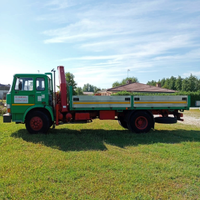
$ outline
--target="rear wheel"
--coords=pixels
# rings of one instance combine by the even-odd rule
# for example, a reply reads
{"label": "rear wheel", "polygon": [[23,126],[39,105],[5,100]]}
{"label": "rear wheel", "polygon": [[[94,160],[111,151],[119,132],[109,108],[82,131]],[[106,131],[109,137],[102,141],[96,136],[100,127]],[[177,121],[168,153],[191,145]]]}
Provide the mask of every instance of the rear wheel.
{"label": "rear wheel", "polygon": [[132,132],[141,133],[145,132],[149,132],[153,124],[153,121],[151,117],[147,112],[143,111],[140,111],[133,113],[130,117],[128,124],[129,131],[130,129]]}
{"label": "rear wheel", "polygon": [[49,129],[50,125],[50,121],[47,115],[44,113],[40,111],[35,111],[30,113],[29,113],[26,119],[26,129],[27,129],[29,133],[34,134],[41,132],[42,133],[47,133],[47,132]]}

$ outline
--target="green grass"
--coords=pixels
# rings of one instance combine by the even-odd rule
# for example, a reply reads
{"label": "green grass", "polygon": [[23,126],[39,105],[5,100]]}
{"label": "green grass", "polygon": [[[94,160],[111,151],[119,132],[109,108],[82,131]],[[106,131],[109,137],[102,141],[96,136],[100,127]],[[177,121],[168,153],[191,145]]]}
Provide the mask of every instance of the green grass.
{"label": "green grass", "polygon": [[[146,134],[133,134],[118,125],[117,121],[106,121],[94,120],[94,122],[89,124],[80,124],[62,125],[50,130],[49,135],[29,135],[25,129],[25,125],[7,124],[2,124],[2,117],[0,117],[0,199],[110,199],[196,199],[200,199],[200,127],[181,124],[165,125],[156,124],[155,129]],[[190,113],[194,112],[200,115],[200,111],[190,111]]]}

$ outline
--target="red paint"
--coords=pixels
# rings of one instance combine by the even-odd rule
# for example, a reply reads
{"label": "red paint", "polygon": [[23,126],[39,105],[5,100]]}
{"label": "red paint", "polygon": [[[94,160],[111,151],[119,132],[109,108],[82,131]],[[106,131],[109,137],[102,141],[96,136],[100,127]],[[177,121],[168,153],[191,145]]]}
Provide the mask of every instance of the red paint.
{"label": "red paint", "polygon": [[60,124],[59,123],[59,104],[56,104],[56,109],[55,107],[56,113],[56,125]]}
{"label": "red paint", "polygon": [[138,129],[143,130],[148,126],[148,122],[147,118],[143,116],[139,116],[135,121],[135,125]]}
{"label": "red paint", "polygon": [[107,120],[111,119],[115,119],[115,111],[99,111],[99,119],[103,120],[107,119]]}
{"label": "red paint", "polygon": [[66,122],[69,122],[72,118],[72,114],[71,113],[67,113],[66,116]]}
{"label": "red paint", "polygon": [[67,87],[66,83],[65,74],[64,68],[63,66],[59,66],[57,67],[58,71],[59,79],[60,88],[60,92],[61,108],[61,112],[66,112],[68,111],[67,102]]}
{"label": "red paint", "polygon": [[30,124],[31,128],[35,131],[39,131],[43,126],[43,122],[41,118],[37,116],[33,117],[30,121]]}
{"label": "red paint", "polygon": [[90,114],[91,113],[76,113],[75,116],[75,120],[90,120],[91,119]]}
{"label": "red paint", "polygon": [[58,104],[56,104],[56,110],[55,108],[56,112],[56,125],[59,125],[59,121],[62,121],[63,119],[63,115],[60,111],[60,105]]}
{"label": "red paint", "polygon": [[179,117],[183,117],[183,113],[178,113],[179,115]]}

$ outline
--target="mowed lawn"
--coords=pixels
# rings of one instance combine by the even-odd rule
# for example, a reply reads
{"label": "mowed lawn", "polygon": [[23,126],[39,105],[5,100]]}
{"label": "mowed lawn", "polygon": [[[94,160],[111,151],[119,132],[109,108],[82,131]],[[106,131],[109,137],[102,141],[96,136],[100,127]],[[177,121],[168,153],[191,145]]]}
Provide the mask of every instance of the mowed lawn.
{"label": "mowed lawn", "polygon": [[[13,123],[4,124],[2,116],[0,116],[0,199],[92,199],[168,199],[200,199],[200,127],[193,125],[186,125],[181,123],[169,125],[156,124],[155,129],[146,134],[134,134],[120,127],[117,121],[106,121],[94,120],[93,123],[85,124],[80,124],[60,125],[55,129],[51,129],[47,135],[40,134],[36,135],[31,135],[27,133],[25,126]],[[190,111],[192,116],[192,112],[200,116],[200,111]]]}

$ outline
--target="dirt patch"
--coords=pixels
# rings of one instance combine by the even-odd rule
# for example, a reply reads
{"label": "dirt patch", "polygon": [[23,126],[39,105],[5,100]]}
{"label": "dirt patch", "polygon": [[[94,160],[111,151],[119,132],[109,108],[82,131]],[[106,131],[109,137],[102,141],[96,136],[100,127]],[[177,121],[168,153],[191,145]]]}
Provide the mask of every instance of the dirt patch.
{"label": "dirt patch", "polygon": [[188,111],[186,111],[183,113],[183,117],[184,121],[183,122],[181,121],[177,121],[180,123],[187,124],[191,125],[200,126],[200,110],[198,109],[192,109]]}
{"label": "dirt patch", "polygon": [[[190,109],[188,112],[187,110],[183,112],[183,117],[180,118],[184,120],[185,121],[179,121],[179,120],[176,122],[184,124],[197,126],[200,127],[200,110],[198,109]],[[154,115],[154,117],[158,117],[160,115]],[[169,115],[169,117],[174,117],[173,115]]]}
{"label": "dirt patch", "polygon": [[198,119],[194,117],[189,116],[185,116],[183,117],[184,121],[177,121],[180,123],[187,124],[191,125],[200,126],[200,118]]}

